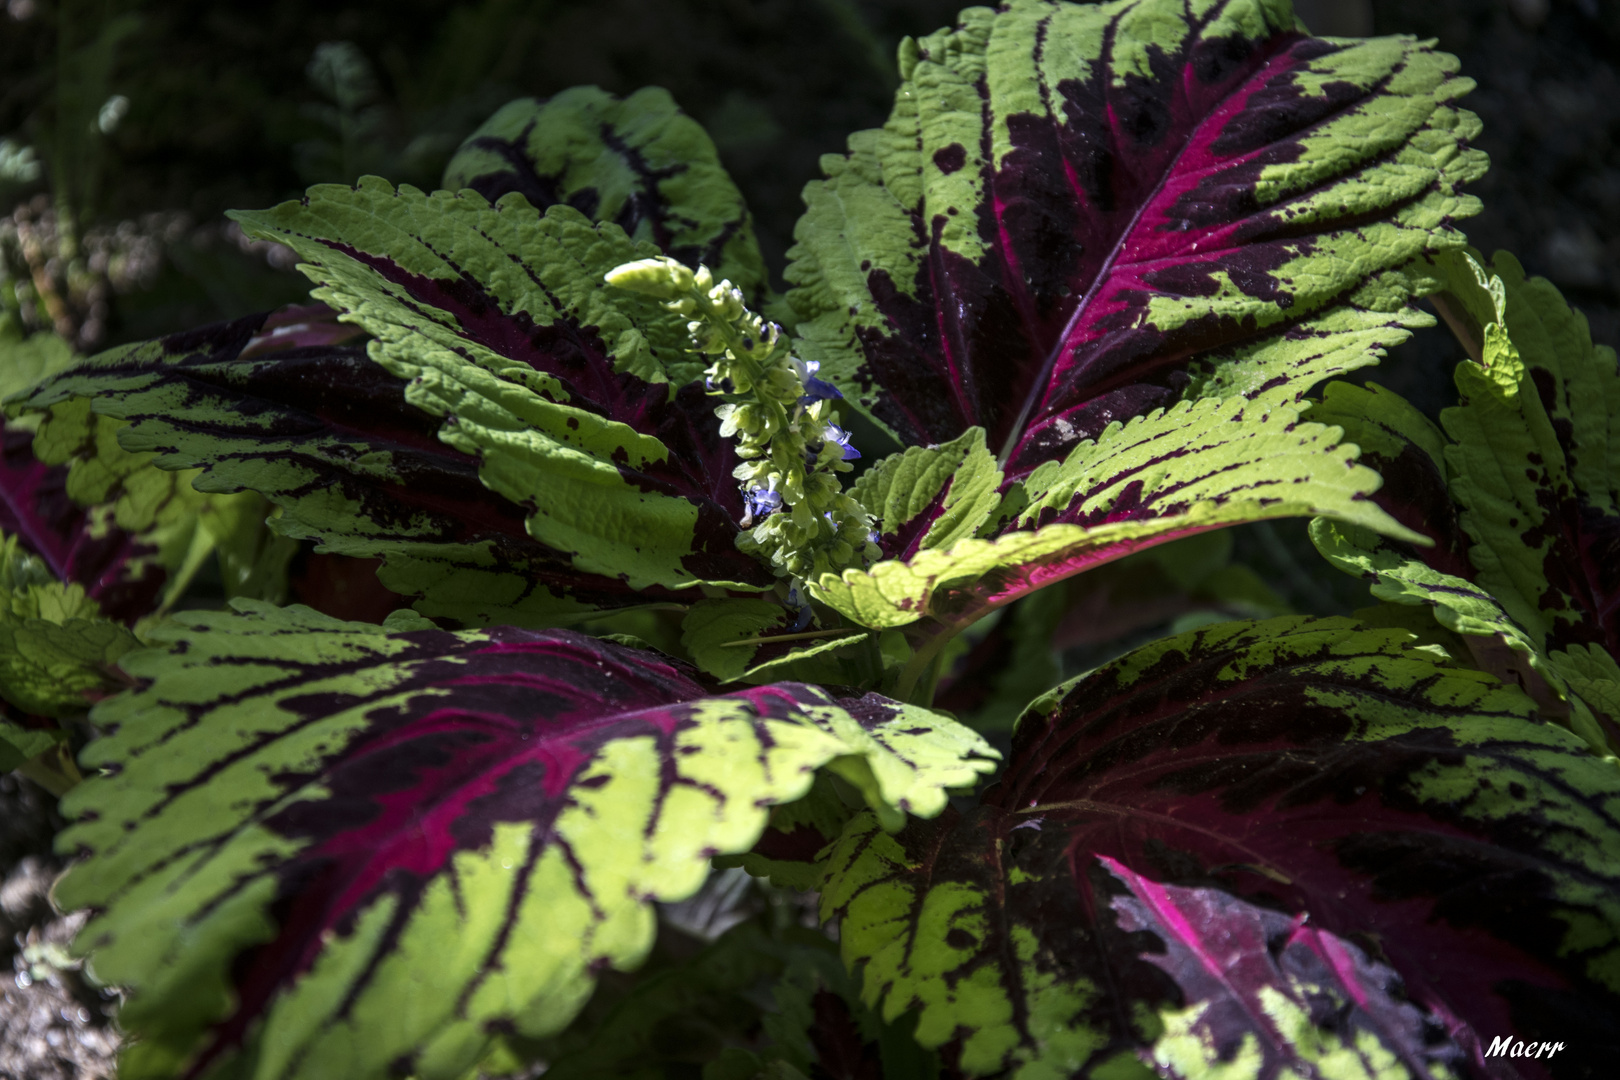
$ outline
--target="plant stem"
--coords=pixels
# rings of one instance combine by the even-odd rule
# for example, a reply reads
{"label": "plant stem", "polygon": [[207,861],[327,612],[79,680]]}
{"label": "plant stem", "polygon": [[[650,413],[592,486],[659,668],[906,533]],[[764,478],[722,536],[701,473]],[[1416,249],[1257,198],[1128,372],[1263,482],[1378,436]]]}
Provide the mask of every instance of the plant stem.
{"label": "plant stem", "polygon": [[958,628],[942,626],[939,631],[933,635],[916,651],[899,676],[895,696],[900,700],[926,707],[931,705],[940,674],[939,665],[945,648],[958,632]]}
{"label": "plant stem", "polygon": [[1437,312],[1474,363],[1483,364],[1483,333],[1474,320],[1456,298],[1448,292],[1440,292],[1427,297]]}
{"label": "plant stem", "polygon": [[849,627],[836,628],[802,632],[783,635],[757,636],[724,643],[718,646],[722,648],[739,647],[750,645],[797,641],[833,637],[838,635],[860,633],[857,629]]}
{"label": "plant stem", "polygon": [[83,779],[72,757],[61,744],[19,765],[15,771],[31,780],[54,796],[59,798]]}

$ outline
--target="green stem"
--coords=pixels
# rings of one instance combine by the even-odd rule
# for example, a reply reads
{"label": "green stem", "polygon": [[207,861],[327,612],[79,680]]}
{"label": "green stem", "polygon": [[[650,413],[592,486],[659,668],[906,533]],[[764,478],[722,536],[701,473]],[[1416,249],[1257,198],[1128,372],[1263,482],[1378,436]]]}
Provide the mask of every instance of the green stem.
{"label": "green stem", "polygon": [[885,667],[880,637],[881,631],[872,630],[867,633],[864,652],[867,668],[864,674],[866,681],[865,685],[877,687],[881,689],[885,674]]}
{"label": "green stem", "polygon": [[718,647],[723,648],[817,639],[862,632],[850,627],[837,628],[802,632],[784,635],[757,636],[724,643]]}
{"label": "green stem", "polygon": [[958,628],[942,626],[939,631],[926,640],[921,648],[916,651],[899,676],[895,696],[900,700],[926,707],[931,706],[940,675],[939,665],[945,648],[958,632]]}
{"label": "green stem", "polygon": [[59,745],[55,749],[47,751],[19,765],[15,771],[31,780],[57,798],[61,797],[82,779],[82,775],[64,746]]}
{"label": "green stem", "polygon": [[1456,297],[1448,292],[1432,294],[1428,299],[1447,326],[1474,362],[1483,365],[1483,332],[1476,322]]}

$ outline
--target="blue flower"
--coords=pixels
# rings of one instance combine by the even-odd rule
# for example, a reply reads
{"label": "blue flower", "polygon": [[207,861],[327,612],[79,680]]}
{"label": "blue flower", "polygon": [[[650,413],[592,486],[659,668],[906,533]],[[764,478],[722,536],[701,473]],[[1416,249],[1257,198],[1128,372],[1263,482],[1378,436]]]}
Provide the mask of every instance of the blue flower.
{"label": "blue flower", "polygon": [[836,443],[843,448],[842,460],[848,461],[858,459],[862,456],[850,443],[851,433],[829,422],[824,430],[824,436],[827,441]]}
{"label": "blue flower", "polygon": [[820,366],[820,361],[803,361],[793,357],[791,363],[805,391],[799,400],[799,404],[806,406],[820,400],[843,399],[840,391],[831,384],[814,377]]}
{"label": "blue flower", "polygon": [[793,633],[803,631],[809,624],[813,616],[813,611],[801,598],[797,587],[790,587],[787,599],[787,607],[797,609],[797,615],[792,628]]}
{"label": "blue flower", "polygon": [[842,399],[841,392],[834,386],[824,381],[811,377],[804,382],[806,392],[800,399],[800,404],[808,405],[820,400]]}
{"label": "blue flower", "polygon": [[780,493],[770,489],[756,487],[745,493],[745,502],[749,516],[765,516],[780,509],[782,505],[782,497]]}

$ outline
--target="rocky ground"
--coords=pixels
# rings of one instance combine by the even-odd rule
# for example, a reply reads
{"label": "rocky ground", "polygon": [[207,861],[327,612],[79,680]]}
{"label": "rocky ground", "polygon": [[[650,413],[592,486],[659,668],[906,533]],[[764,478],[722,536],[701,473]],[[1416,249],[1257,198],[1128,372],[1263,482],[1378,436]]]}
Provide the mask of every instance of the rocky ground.
{"label": "rocky ground", "polygon": [[[1324,32],[1352,32],[1368,22],[1377,33],[1407,32],[1435,38],[1480,85],[1466,103],[1486,124],[1479,145],[1492,155],[1493,170],[1474,190],[1485,200],[1485,211],[1466,226],[1474,243],[1488,253],[1502,247],[1514,251],[1531,272],[1548,276],[1587,314],[1598,341],[1620,344],[1620,11],[1620,0],[1372,0],[1371,4],[1335,0],[1309,5],[1322,13]],[[0,775],[0,972],[11,971],[0,986],[0,1080],[68,1080],[111,1076],[116,1037],[110,1022],[115,1000],[91,987],[62,951],[78,922],[51,910],[48,886],[63,864],[51,851],[50,839],[59,824],[48,796],[18,777]],[[777,255],[785,245],[806,167],[827,147],[794,137],[794,115],[755,117],[755,135],[721,141],[761,217],[761,231]],[[1451,400],[1450,369],[1462,356],[1448,336],[1439,329],[1419,334],[1387,360],[1374,377],[1435,413]],[[840,100],[832,83],[796,98],[816,110],[817,139],[833,117],[846,130],[882,121],[871,78],[863,73]],[[887,0],[825,6],[867,12],[883,28],[947,6],[920,0]],[[739,97],[732,111],[747,112],[753,105]],[[925,33],[933,24],[910,27]]]}
{"label": "rocky ground", "polygon": [[54,913],[48,898],[49,887],[63,865],[50,850],[51,838],[60,823],[49,796],[31,783],[13,775],[0,775],[0,988],[0,1080],[93,1080],[114,1075],[113,1059],[118,1039],[112,1024],[115,998],[90,986],[67,956],[66,949],[83,916]]}

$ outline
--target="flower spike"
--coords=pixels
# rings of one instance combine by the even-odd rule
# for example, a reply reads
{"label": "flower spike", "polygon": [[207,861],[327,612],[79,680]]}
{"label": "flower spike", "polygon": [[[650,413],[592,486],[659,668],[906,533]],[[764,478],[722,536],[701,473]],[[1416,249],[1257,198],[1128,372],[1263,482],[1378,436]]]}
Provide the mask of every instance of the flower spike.
{"label": "flower spike", "polygon": [[739,539],[739,546],[768,558],[778,573],[800,581],[876,558],[870,515],[844,490],[837,476],[861,456],[837,421],[832,402],[843,397],[835,387],[815,377],[820,363],[792,357],[779,328],[746,308],[741,291],[702,266],[695,271],[673,259],[660,257],[625,263],[606,274],[607,283],[662,300],[668,309],[687,317],[694,350],[713,358],[705,374],[705,389],[724,400],[715,410],[724,437],[735,438],[741,464],[736,470],[748,512],[741,523],[753,531]]}

